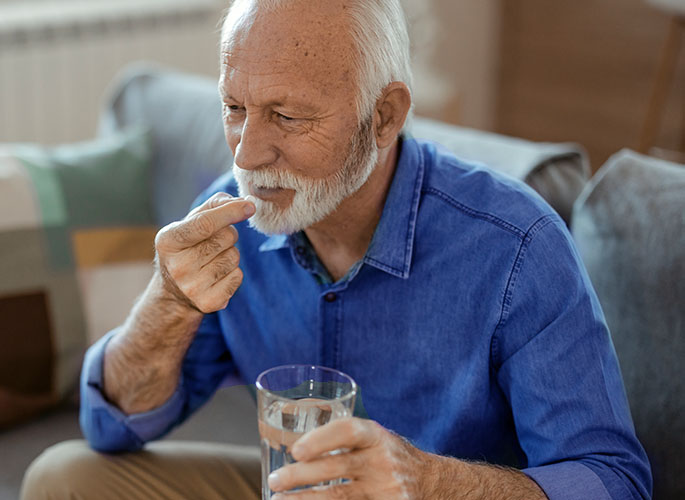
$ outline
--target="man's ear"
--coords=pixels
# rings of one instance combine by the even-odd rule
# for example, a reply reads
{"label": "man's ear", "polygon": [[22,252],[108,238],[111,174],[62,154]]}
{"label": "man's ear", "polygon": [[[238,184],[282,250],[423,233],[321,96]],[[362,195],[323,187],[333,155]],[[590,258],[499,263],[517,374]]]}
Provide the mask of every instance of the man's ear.
{"label": "man's ear", "polygon": [[374,131],[378,147],[382,149],[391,145],[402,129],[411,106],[411,94],[407,86],[402,82],[391,82],[383,91],[382,95],[377,101],[374,116]]}

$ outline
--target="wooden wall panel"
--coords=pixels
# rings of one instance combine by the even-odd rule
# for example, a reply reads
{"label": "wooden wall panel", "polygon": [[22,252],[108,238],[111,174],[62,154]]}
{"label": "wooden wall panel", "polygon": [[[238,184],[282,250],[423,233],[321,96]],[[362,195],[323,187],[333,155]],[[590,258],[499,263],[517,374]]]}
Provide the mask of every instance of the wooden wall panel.
{"label": "wooden wall panel", "polygon": [[[502,25],[496,130],[502,133],[538,140],[555,141],[578,141],[589,150],[593,167],[597,168],[613,153],[624,147],[636,148],[669,18],[640,0],[502,0]],[[679,147],[682,135],[682,114],[685,107],[685,45],[681,53],[676,81],[671,94],[658,145],[672,149]]]}
{"label": "wooden wall panel", "polygon": [[417,114],[453,123],[484,129],[494,128],[499,46],[499,28],[500,0],[401,0],[408,17],[412,47],[414,75],[414,95]]}

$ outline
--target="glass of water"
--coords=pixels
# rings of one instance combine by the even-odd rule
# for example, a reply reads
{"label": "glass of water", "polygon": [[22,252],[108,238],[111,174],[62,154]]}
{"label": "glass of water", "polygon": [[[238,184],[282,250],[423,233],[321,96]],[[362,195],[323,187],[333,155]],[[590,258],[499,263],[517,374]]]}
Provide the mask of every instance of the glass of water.
{"label": "glass of water", "polygon": [[[324,367],[308,365],[288,365],[272,368],[260,374],[256,381],[258,406],[259,429],[261,444],[262,500],[271,500],[272,492],[268,486],[267,479],[271,472],[281,467],[295,462],[291,455],[291,447],[303,434],[332,420],[352,416],[357,392],[357,385],[351,377],[341,372]],[[340,480],[322,483],[323,485],[339,483]]]}

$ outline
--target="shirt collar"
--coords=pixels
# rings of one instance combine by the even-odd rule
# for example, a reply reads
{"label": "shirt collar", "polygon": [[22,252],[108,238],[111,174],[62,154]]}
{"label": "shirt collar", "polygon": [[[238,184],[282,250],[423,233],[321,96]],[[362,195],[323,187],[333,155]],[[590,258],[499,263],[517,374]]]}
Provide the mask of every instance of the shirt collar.
{"label": "shirt collar", "polygon": [[425,168],[423,155],[419,146],[415,140],[410,138],[403,138],[400,142],[400,153],[394,176],[384,207],[383,212],[363,262],[390,274],[404,279],[408,279],[412,259],[417,216]]}
{"label": "shirt collar", "polygon": [[[394,175],[381,217],[363,262],[387,273],[405,279],[409,277],[412,257],[416,222],[425,167],[423,155],[419,146],[413,138],[402,138],[400,142],[400,154]],[[268,251],[294,247],[298,242],[297,236],[275,235],[270,237],[259,246],[260,251]]]}
{"label": "shirt collar", "polygon": [[290,247],[288,240],[288,235],[278,234],[269,237],[260,245],[259,250],[263,252],[266,251],[276,250]]}

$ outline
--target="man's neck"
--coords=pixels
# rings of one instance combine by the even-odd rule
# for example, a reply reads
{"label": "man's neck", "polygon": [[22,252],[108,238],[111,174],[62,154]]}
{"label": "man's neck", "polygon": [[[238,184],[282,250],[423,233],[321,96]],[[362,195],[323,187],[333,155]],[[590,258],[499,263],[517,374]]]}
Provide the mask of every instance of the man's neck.
{"label": "man's neck", "polygon": [[394,175],[399,153],[399,140],[395,140],[392,146],[379,152],[378,164],[368,180],[359,191],[342,202],[338,209],[322,221],[304,231],[318,256],[335,281],[341,279],[357,261],[365,255],[381,216],[387,195]]}

